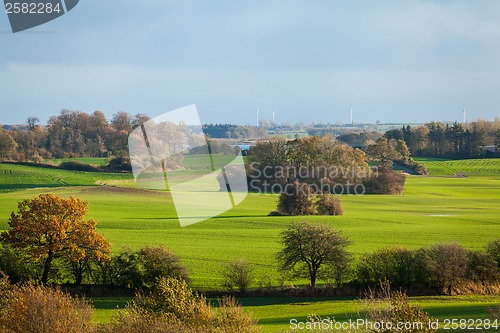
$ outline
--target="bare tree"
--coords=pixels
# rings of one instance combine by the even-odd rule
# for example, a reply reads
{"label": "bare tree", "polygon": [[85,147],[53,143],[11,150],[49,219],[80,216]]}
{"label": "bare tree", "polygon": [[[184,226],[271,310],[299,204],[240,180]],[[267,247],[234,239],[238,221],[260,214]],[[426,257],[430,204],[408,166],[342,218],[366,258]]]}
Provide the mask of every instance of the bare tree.
{"label": "bare tree", "polygon": [[243,294],[245,293],[250,285],[254,279],[253,270],[253,265],[244,258],[240,258],[238,259],[234,259],[227,263],[223,272],[224,282],[224,286],[231,290],[235,287]]}

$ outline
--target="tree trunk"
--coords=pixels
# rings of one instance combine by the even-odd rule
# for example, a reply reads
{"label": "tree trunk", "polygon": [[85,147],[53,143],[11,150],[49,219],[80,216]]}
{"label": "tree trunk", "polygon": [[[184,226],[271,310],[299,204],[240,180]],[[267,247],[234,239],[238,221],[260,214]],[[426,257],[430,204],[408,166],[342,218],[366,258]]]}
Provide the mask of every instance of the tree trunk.
{"label": "tree trunk", "polygon": [[83,278],[83,274],[84,266],[82,263],[78,262],[79,263],[73,263],[74,267],[73,267],[75,279],[75,284],[77,285],[81,285]]}
{"label": "tree trunk", "polygon": [[317,270],[311,270],[310,275],[310,283],[312,288],[315,289],[316,287],[316,280]]}
{"label": "tree trunk", "polygon": [[43,274],[41,280],[42,284],[45,286],[47,285],[49,272],[50,271],[51,263],[54,258],[54,255],[52,251],[49,251],[47,258],[45,261],[44,265],[44,269]]}

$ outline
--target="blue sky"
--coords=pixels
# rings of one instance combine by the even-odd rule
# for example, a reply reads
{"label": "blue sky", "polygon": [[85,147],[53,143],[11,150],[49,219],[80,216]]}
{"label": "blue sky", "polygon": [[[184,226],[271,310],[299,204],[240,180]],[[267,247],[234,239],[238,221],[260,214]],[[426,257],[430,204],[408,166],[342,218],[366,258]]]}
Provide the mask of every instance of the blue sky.
{"label": "blue sky", "polygon": [[58,19],[25,32],[12,34],[5,12],[0,14],[0,123],[24,123],[28,116],[38,116],[44,122],[63,108],[92,112],[100,109],[109,116],[118,111],[156,115],[190,104],[196,104],[203,122],[255,123],[255,110],[259,107],[261,117],[270,119],[274,108],[277,122],[348,122],[349,109],[353,107],[355,122],[424,122],[432,120],[461,120],[463,107],[467,110],[468,119],[493,119],[500,115],[500,1],[388,1],[244,0],[240,1],[196,0],[81,0],[77,7]]}

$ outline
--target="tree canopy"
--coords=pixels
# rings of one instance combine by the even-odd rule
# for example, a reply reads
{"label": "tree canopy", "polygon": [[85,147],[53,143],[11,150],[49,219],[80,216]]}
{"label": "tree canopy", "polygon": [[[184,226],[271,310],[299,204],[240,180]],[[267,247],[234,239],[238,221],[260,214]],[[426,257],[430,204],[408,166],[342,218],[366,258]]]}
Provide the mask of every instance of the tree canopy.
{"label": "tree canopy", "polygon": [[[311,287],[315,288],[317,278],[331,276],[331,274],[338,275],[339,272],[334,272],[335,270],[344,269],[350,257],[345,248],[350,244],[349,240],[338,231],[325,224],[313,224],[306,222],[295,222],[282,232],[282,241],[283,247],[277,256],[279,262],[283,270],[293,272],[296,276],[309,278]],[[326,266],[326,269],[321,270],[319,269]]]}
{"label": "tree canopy", "polygon": [[60,258],[70,263],[78,263],[92,257],[99,261],[108,260],[110,251],[110,243],[100,234],[96,230],[96,221],[92,219],[87,220],[83,219],[88,211],[88,204],[80,199],[72,197],[66,198],[56,196],[52,194],[43,194],[31,199],[25,199],[18,204],[18,211],[12,213],[9,222],[10,229],[0,235],[2,241],[18,248],[26,249],[33,259],[44,264],[41,280],[43,284],[47,283],[53,259]]}

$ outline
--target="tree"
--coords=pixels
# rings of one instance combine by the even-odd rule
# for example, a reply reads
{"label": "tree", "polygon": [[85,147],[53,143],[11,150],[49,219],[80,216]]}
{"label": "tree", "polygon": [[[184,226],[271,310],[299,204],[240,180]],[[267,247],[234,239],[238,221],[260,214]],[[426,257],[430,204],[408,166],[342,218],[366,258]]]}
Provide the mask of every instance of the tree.
{"label": "tree", "polygon": [[437,244],[428,249],[427,253],[430,272],[437,283],[443,290],[449,294],[451,293],[453,288],[463,281],[466,276],[470,258],[467,250],[458,244],[453,243],[451,244]]}
{"label": "tree", "polygon": [[54,259],[61,258],[71,263],[76,263],[86,259],[90,254],[99,260],[106,260],[110,251],[110,243],[100,234],[96,230],[96,221],[92,219],[83,220],[88,210],[88,204],[80,199],[72,197],[68,198],[58,197],[52,194],[43,194],[33,199],[25,199],[18,204],[18,213],[12,213],[9,222],[10,229],[0,235],[0,239],[4,242],[18,248],[26,249],[34,260],[43,263],[42,283],[47,284],[49,273]]}
{"label": "tree", "polygon": [[7,158],[10,154],[14,153],[16,149],[18,146],[17,144],[8,132],[4,131],[0,126],[0,159],[3,158]]}
{"label": "tree", "polygon": [[138,288],[142,286],[143,282],[141,271],[139,266],[138,253],[127,246],[122,248],[119,254],[114,256],[108,261],[97,262],[97,268],[93,277],[95,283],[113,286],[118,286],[128,288]]}
{"label": "tree", "polygon": [[392,165],[392,161],[401,157],[401,156],[396,150],[395,146],[394,141],[388,141],[386,137],[382,137],[373,145],[368,146],[367,151],[369,156],[375,160],[379,161],[381,166],[386,167]]}
{"label": "tree", "polygon": [[300,277],[308,277],[312,288],[316,288],[316,279],[322,275],[320,269],[323,265],[331,269],[335,267],[340,267],[339,263],[349,261],[349,254],[345,251],[346,246],[350,244],[349,240],[338,231],[327,225],[321,224],[311,224],[307,222],[295,222],[282,232],[282,239],[283,249],[278,253],[277,258],[283,270],[293,272]]}
{"label": "tree", "polygon": [[231,260],[225,267],[223,273],[224,282],[224,286],[231,290],[236,286],[241,293],[241,295],[245,293],[252,282],[254,278],[253,273],[253,266],[244,258],[240,258]]}
{"label": "tree", "polygon": [[37,125],[36,124],[40,122],[40,119],[37,117],[31,116],[27,118],[27,124],[30,131],[34,130]]}
{"label": "tree", "polygon": [[131,115],[125,112],[119,112],[115,113],[112,118],[110,123],[113,128],[118,131],[126,131],[128,135],[132,129],[133,125],[133,119]]}

